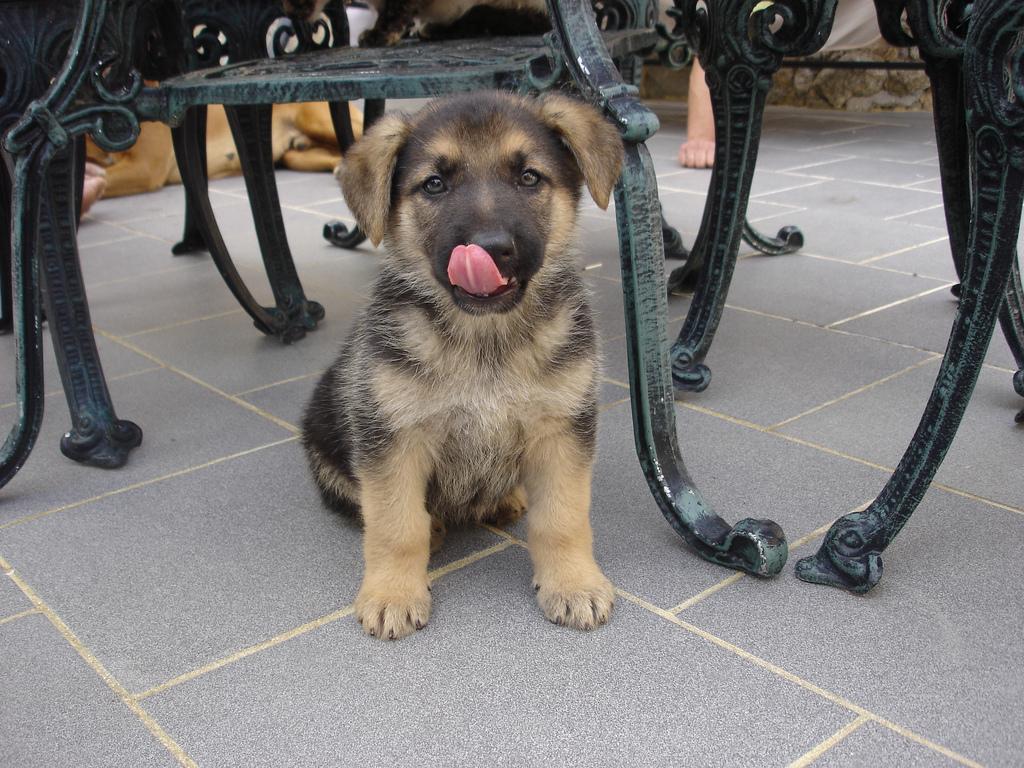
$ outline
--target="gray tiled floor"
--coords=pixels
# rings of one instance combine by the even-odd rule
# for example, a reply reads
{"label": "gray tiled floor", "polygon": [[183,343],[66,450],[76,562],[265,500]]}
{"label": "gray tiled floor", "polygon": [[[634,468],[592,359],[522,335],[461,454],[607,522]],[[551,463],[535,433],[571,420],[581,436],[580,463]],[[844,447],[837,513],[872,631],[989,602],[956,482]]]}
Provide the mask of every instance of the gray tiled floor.
{"label": "gray tiled floor", "polygon": [[[331,176],[279,173],[291,242],[308,292],[328,309],[323,327],[291,347],[261,336],[232,299],[207,256],[170,257],[182,220],[182,189],[99,203],[81,227],[82,256],[100,348],[118,412],[142,425],[147,437],[125,468],[108,472],[73,465],[57,451],[67,418],[52,360],[47,369],[51,397],[37,448],[20,474],[0,494],[0,559],[8,577],[0,583],[0,765],[7,767],[452,765],[459,766],[887,766],[1023,766],[1024,584],[1024,431],[1011,418],[1022,404],[1011,388],[1012,359],[997,334],[958,440],[917,514],[885,555],[886,577],[866,599],[797,581],[790,565],[772,581],[741,576],[702,561],[670,530],[647,491],[632,446],[613,214],[585,206],[582,239],[604,333],[607,359],[593,510],[597,557],[620,592],[611,623],[589,634],[546,623],[533,602],[523,528],[455,531],[435,560],[435,607],[429,628],[396,644],[366,638],[351,615],[361,570],[360,533],[321,509],[294,434],[304,401],[364,296],[378,258],[368,246],[347,254],[320,240],[322,223],[347,214]],[[802,253],[770,259],[744,252],[709,362],[715,377],[707,392],[686,397],[677,408],[683,456],[705,494],[725,518],[769,517],[785,527],[796,559],[815,551],[825,525],[875,496],[912,433],[935,375],[954,310],[930,115],[834,113],[772,109],[767,116],[750,215],[765,232],[796,223],[808,238]],[[667,215],[693,242],[709,173],[679,168],[674,157],[683,132],[680,110],[662,105],[664,131],[651,140]],[[213,200],[242,272],[260,286],[260,265],[240,179],[213,183]],[[9,367],[0,384],[0,427],[15,418]],[[670,298],[673,333],[687,310],[687,297]],[[11,360],[12,340],[4,337],[0,355]]]}

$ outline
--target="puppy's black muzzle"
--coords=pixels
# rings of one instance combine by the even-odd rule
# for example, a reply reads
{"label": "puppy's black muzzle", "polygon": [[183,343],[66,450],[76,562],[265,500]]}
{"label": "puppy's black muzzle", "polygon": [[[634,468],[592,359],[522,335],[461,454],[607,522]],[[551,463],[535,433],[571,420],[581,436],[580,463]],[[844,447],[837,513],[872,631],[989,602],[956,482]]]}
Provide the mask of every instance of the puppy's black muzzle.
{"label": "puppy's black muzzle", "polygon": [[[488,253],[501,274],[509,283],[493,294],[482,296],[470,293],[462,288],[444,280],[457,306],[466,311],[479,314],[508,312],[521,301],[529,279],[539,266],[539,260],[528,245],[524,247],[511,232],[503,229],[477,229],[452,244],[452,248],[458,245],[476,245]],[[449,256],[452,249],[446,249]]]}

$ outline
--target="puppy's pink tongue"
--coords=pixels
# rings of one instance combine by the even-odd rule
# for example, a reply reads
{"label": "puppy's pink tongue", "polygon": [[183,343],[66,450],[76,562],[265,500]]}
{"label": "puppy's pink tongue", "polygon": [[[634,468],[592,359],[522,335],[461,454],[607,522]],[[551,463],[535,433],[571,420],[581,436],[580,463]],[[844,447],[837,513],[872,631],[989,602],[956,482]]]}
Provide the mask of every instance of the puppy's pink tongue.
{"label": "puppy's pink tongue", "polygon": [[449,279],[453,285],[460,287],[469,293],[479,296],[490,296],[509,284],[509,279],[502,276],[489,253],[483,248],[475,244],[455,246],[451,255],[447,271]]}

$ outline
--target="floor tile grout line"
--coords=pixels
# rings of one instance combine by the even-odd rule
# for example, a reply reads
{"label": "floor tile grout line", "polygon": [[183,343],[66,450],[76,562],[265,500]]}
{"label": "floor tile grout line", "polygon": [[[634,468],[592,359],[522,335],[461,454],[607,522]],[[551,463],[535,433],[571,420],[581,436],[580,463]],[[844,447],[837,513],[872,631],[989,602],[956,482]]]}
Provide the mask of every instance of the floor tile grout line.
{"label": "floor tile grout line", "polygon": [[[750,575],[745,572],[738,572],[733,574],[707,589],[671,608],[667,609],[669,613],[676,615],[708,597]],[[788,544],[788,552],[791,553],[803,545],[823,535],[829,530],[833,524],[831,521],[817,529]],[[867,508],[871,502],[867,502],[852,510],[854,512],[861,511]]]}
{"label": "floor tile grout line", "polygon": [[[135,700],[141,700],[165,691],[171,688],[278,645],[336,621],[355,612],[355,605],[353,603],[342,608],[236,652],[185,673],[134,696]],[[506,540],[429,572],[428,579],[434,581],[479,560],[502,551],[514,545],[523,543],[508,534]],[[503,533],[500,529],[484,526],[498,533]]]}
{"label": "floor tile grout line", "polygon": [[770,432],[774,432],[805,417],[818,412],[882,385],[888,383],[917,370],[942,360],[943,356],[935,352],[934,356],[861,387],[775,424],[766,429]]}
{"label": "floor tile grout line", "polygon": [[[798,255],[828,263],[844,265],[854,267],[863,266],[872,269],[887,272],[896,272],[909,275],[913,275],[922,279],[941,281],[949,285],[950,281],[946,278],[936,277],[882,267],[874,266],[871,262],[949,240],[948,236],[944,235],[919,242],[912,245],[857,261],[852,261],[835,256],[806,250],[802,250],[792,255]],[[763,254],[755,253],[754,255],[765,257]],[[953,259],[950,255],[950,265]]]}
{"label": "floor tile grout line", "polygon": [[[113,376],[105,377],[106,382],[118,381],[153,372],[163,369],[163,366],[158,365],[149,368]],[[44,393],[44,398],[52,398],[64,395],[63,388]],[[0,403],[0,409],[18,406],[18,402],[12,402],[8,403]]]}
{"label": "floor tile grout line", "polygon": [[679,618],[673,614],[617,587],[615,592],[625,599],[654,614],[726,650],[826,699],[858,714],[875,716],[864,708],[857,705],[812,683],[713,634]]}
{"label": "floor tile grout line", "polygon": [[[779,320],[804,327],[831,332],[854,338],[881,343],[889,346],[918,352],[928,355],[937,355],[941,358],[945,353],[905,343],[840,328],[823,326],[805,321],[788,318],[759,311],[726,304],[726,307],[734,311],[771,319]],[[983,361],[981,366],[986,370],[993,370],[1013,374],[1017,372],[1017,368],[1008,368]],[[617,336],[602,340],[602,343],[608,343],[626,338],[624,333]],[[669,324],[681,322],[686,318],[669,319]]]}
{"label": "floor tile grout line", "polygon": [[36,607],[11,616],[0,619],[0,625],[10,622],[32,615],[38,614],[43,612],[37,607]]}
{"label": "floor tile grout line", "polygon": [[[944,209],[943,203],[938,204],[915,210],[881,218],[882,221],[895,221],[905,217],[937,210]],[[941,191],[923,190],[918,190],[908,187],[899,187],[899,189],[927,192],[933,194],[937,194],[941,195]],[[921,182],[915,182],[915,184],[926,183],[925,180]],[[928,181],[934,181],[938,179],[929,179]]]}
{"label": "floor tile grout line", "polygon": [[618,400],[599,407],[598,412],[602,413],[614,407],[622,405],[631,403],[630,397],[624,399]]}
{"label": "floor tile grout line", "polygon": [[810,163],[778,169],[777,172],[798,175],[797,171],[807,170],[842,162],[846,162],[860,160],[856,155],[839,155],[832,157],[822,158]]}
{"label": "floor tile grout line", "polygon": [[[765,318],[783,321],[799,326],[828,332],[879,343],[898,348],[917,351],[928,355],[943,354],[935,350],[927,349],[909,344],[836,327],[834,325],[825,326],[807,321],[790,318],[734,305],[726,304],[726,308],[734,311]],[[605,341],[613,341],[625,337],[625,333],[619,336]],[[947,283],[938,289],[951,286],[953,283]]]}
{"label": "floor tile grout line", "polygon": [[676,615],[681,612],[726,587],[731,585],[744,578],[747,574],[743,572],[737,572],[679,604],[667,610],[671,614]]}
{"label": "floor tile grout line", "polygon": [[518,537],[499,527],[490,523],[480,522],[478,526],[487,530],[504,538],[513,544],[516,544],[523,547],[527,547],[527,543]]}
{"label": "floor tile grout line", "polygon": [[217,313],[202,316],[179,321],[161,326],[119,335],[100,331],[94,327],[94,331],[100,332],[104,335],[119,340],[123,340],[168,330],[182,327],[204,321],[216,319],[238,314],[244,311],[240,306],[235,308]]}
{"label": "floor tile grout line", "polygon": [[[809,189],[813,187],[820,186],[826,182],[832,181],[834,179],[808,176],[803,176],[792,174],[798,178],[809,179],[806,183],[769,190],[762,192],[751,192],[749,196],[749,201],[768,202],[772,201],[762,199],[763,197],[796,191]],[[787,205],[787,203],[779,203],[782,205]]]}
{"label": "floor tile grout line", "polygon": [[985,768],[985,766],[921,736],[910,730],[874,715],[873,720],[903,737],[908,739],[972,768]]}
{"label": "floor tile grout line", "polygon": [[[180,215],[180,212],[172,212],[162,216],[156,217],[150,216],[137,219],[133,219],[126,222],[113,222],[100,219],[91,219],[91,220],[100,222],[107,226],[116,228],[133,235],[164,243],[170,246],[174,245],[175,241],[171,240],[143,231],[130,228],[126,224],[134,223],[156,219],[166,219],[172,216]],[[94,247],[90,245],[88,247]]]}
{"label": "floor tile grout line", "polygon": [[860,464],[892,473],[893,468],[851,455],[780,432],[773,432],[767,427],[706,408],[695,404],[677,400],[676,404],[684,408],[721,419],[737,425],[745,427],[792,442],[828,453],[837,457],[853,461]]}
{"label": "floor tile grout line", "polygon": [[298,427],[279,418],[236,396],[231,395],[172,365],[163,361],[156,357],[127,342],[122,338],[115,337],[103,331],[95,331],[156,363],[168,370],[252,412],[257,414],[297,435],[301,431]]}
{"label": "floor tile grout line", "polygon": [[246,390],[235,393],[235,397],[240,397],[256,393],[279,386],[292,383],[306,379],[322,375],[325,370],[322,369],[317,371],[307,373]]}
{"label": "floor tile grout line", "polygon": [[604,376],[600,376],[599,379],[602,383],[610,384],[624,388],[628,390],[630,389],[629,384],[613,379]]}
{"label": "floor tile grout line", "polygon": [[182,683],[189,681],[282,643],[354,613],[354,603],[256,644],[192,670],[134,696],[137,701],[165,691]]}
{"label": "floor tile grout line", "polygon": [[[700,406],[677,400],[677,405],[745,427],[836,456],[866,466],[884,471],[890,474],[894,473],[894,468],[883,465],[780,432],[771,432],[769,428]],[[1024,515],[1024,509],[1016,507],[963,490],[932,481],[930,486],[987,504],[1008,511]]]}
{"label": "floor tile grout line", "polygon": [[199,265],[181,263],[171,268],[161,269],[108,280],[88,281],[88,287],[90,291],[100,287],[105,287],[118,284],[131,282],[137,280],[163,276],[191,269]]}
{"label": "floor tile grout line", "polygon": [[852,262],[858,266],[867,266],[876,261],[904,253],[920,248],[944,242],[948,242],[948,234],[922,243],[910,246],[883,254],[870,257],[857,262]]}
{"label": "floor tile grout line", "polygon": [[941,291],[950,289],[956,283],[944,282],[943,284],[914,295],[897,300],[831,323],[823,327],[828,330],[834,330],[838,326],[851,321],[859,319],[905,304]]}
{"label": "floor tile grout line", "polygon": [[867,714],[861,714],[851,722],[796,760],[789,764],[786,768],[805,768],[863,725],[873,720]]}
{"label": "floor tile grout line", "polygon": [[188,755],[166,732],[159,724],[118,681],[57,614],[11,566],[4,558],[0,555],[0,567],[18,586],[25,595],[50,622],[93,671],[114,693],[118,698],[145,726],[160,743],[186,768],[199,768]]}
{"label": "floor tile grout line", "polygon": [[739,647],[726,640],[698,627],[623,590],[616,588],[614,592],[640,607],[746,660],[823,698],[882,725],[905,737],[930,748],[973,768],[985,768],[979,764],[884,718],[785,669]]}
{"label": "floor tile grout line", "polygon": [[[337,211],[331,211],[317,210],[310,206],[316,206],[328,204],[340,204],[339,211],[346,211],[343,197],[340,196],[336,199],[324,200],[313,203],[305,203],[297,205],[281,204],[282,211],[288,211],[297,212],[318,217],[329,220],[336,220],[346,224],[345,217],[339,215]],[[353,225],[356,223],[351,221]]]}
{"label": "floor tile grout line", "polygon": [[16,525],[33,521],[56,513],[66,511],[87,504],[181,476],[261,451],[299,440],[298,436],[291,436],[286,438],[205,462],[201,464],[186,468],[161,476],[136,483],[58,507],[5,523],[0,524],[0,530]]}
{"label": "floor tile grout line", "polygon": [[[428,572],[428,579],[432,581],[439,579],[453,572],[491,555],[496,554],[515,545],[525,546],[524,542],[509,534],[503,541],[443,566]],[[501,531],[496,528],[492,530]]]}
{"label": "floor tile grout line", "polygon": [[[126,243],[137,238],[134,233],[130,233],[122,231],[115,236],[110,236],[109,239],[88,242],[84,244],[79,243],[79,249],[80,255],[86,255],[86,253],[94,249],[99,249],[114,245]],[[83,224],[89,221],[93,221],[102,226],[110,226],[109,224],[97,219],[90,219],[86,215],[80,219]]]}

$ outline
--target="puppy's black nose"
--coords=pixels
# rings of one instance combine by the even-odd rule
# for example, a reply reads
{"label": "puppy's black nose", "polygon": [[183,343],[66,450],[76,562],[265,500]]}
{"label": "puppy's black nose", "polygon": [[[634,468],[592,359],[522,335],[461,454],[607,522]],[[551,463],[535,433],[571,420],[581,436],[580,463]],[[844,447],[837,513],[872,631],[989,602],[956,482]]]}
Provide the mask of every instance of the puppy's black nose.
{"label": "puppy's black nose", "polygon": [[511,235],[507,232],[499,230],[490,230],[475,233],[470,241],[471,244],[475,244],[487,251],[497,265],[510,260],[514,250],[514,243]]}

